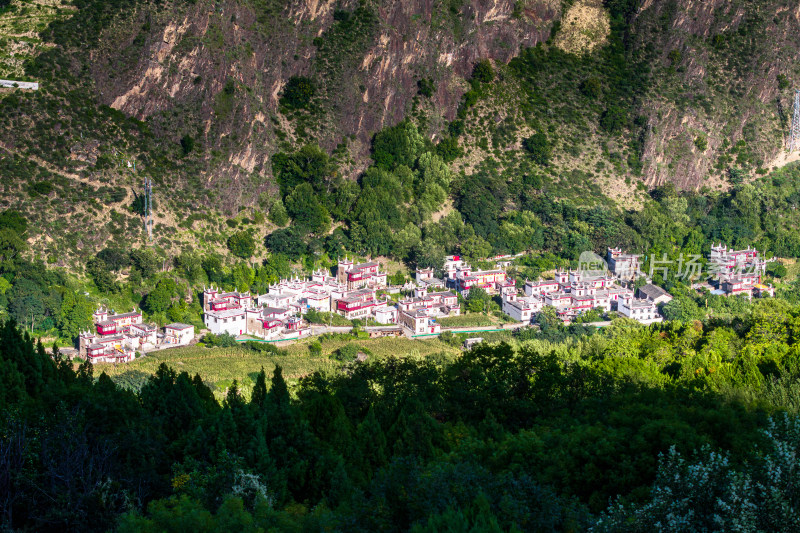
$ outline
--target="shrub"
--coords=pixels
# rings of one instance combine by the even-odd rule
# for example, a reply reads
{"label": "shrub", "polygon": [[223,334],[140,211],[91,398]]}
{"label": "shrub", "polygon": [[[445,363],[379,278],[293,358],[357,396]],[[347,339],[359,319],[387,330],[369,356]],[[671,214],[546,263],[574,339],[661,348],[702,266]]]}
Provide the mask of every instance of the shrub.
{"label": "shrub", "polygon": [[613,104],[607,107],[600,119],[600,126],[609,133],[617,133],[623,128],[627,120],[625,109]]}
{"label": "shrub", "polygon": [[772,277],[781,278],[785,277],[787,274],[787,270],[786,266],[782,263],[775,261],[767,264],[766,269],[766,273]]}
{"label": "shrub", "polygon": [[237,345],[236,337],[228,333],[218,334],[208,333],[201,339],[205,346],[212,347],[232,347]]}
{"label": "shrub", "polygon": [[694,143],[698,150],[702,152],[704,152],[707,148],[708,144],[707,142],[707,138],[704,134],[700,134],[694,139]]}
{"label": "shrub", "polygon": [[189,135],[184,135],[180,140],[180,144],[182,149],[183,155],[188,155],[193,149],[195,145],[195,140]]}
{"label": "shrub", "polygon": [[473,69],[472,76],[472,80],[482,83],[488,83],[494,80],[494,71],[490,61],[487,59],[483,59],[476,63]]}
{"label": "shrub", "polygon": [[418,80],[417,84],[418,88],[418,94],[419,94],[427,98],[429,98],[434,94],[436,90],[435,86],[432,81],[426,78]]}
{"label": "shrub", "polygon": [[444,343],[454,347],[460,347],[462,343],[460,337],[456,335],[451,331],[447,330],[442,332],[438,338]]}
{"label": "shrub", "polygon": [[284,206],[283,202],[278,199],[272,205],[269,211],[268,217],[271,222],[278,226],[285,226],[289,221],[289,217]]}
{"label": "shrub", "polygon": [[317,340],[309,344],[308,347],[310,356],[315,357],[319,357],[322,351],[322,347],[321,343]]}
{"label": "shrub", "polygon": [[446,137],[439,142],[436,147],[436,152],[444,161],[448,163],[453,161],[462,155],[463,151],[460,147],[457,139],[453,137]]}
{"label": "shrub", "polygon": [[280,356],[284,356],[288,355],[288,350],[279,348],[272,344],[263,342],[252,341],[248,341],[243,343],[243,347],[253,351],[266,354],[270,354]]}
{"label": "shrub", "polygon": [[304,109],[308,108],[315,93],[314,81],[309,78],[301,76],[291,76],[288,81],[282,92],[280,99],[280,104],[290,109]]}
{"label": "shrub", "polygon": [[584,80],[581,84],[580,89],[582,93],[587,97],[595,100],[600,98],[602,94],[602,86],[600,80],[596,77],[591,77]]}
{"label": "shrub", "polygon": [[228,249],[235,255],[240,258],[247,259],[251,257],[255,251],[255,239],[250,231],[240,231],[230,236],[227,242]]}
{"label": "shrub", "polygon": [[369,351],[355,344],[351,343],[344,346],[335,351],[331,356],[335,360],[346,363],[355,361],[357,358],[359,353],[369,354]]}
{"label": "shrub", "polygon": [[45,196],[49,195],[53,190],[53,184],[47,181],[41,181],[29,184],[27,188],[29,196],[33,198],[40,196],[40,195]]}
{"label": "shrub", "polygon": [[523,141],[523,146],[535,163],[545,166],[549,163],[551,152],[551,147],[546,136],[543,132],[537,132],[537,133]]}
{"label": "shrub", "polygon": [[273,253],[278,253],[286,255],[291,260],[298,260],[306,251],[306,245],[301,234],[293,227],[283,229],[279,229],[268,235],[265,239],[265,246]]}

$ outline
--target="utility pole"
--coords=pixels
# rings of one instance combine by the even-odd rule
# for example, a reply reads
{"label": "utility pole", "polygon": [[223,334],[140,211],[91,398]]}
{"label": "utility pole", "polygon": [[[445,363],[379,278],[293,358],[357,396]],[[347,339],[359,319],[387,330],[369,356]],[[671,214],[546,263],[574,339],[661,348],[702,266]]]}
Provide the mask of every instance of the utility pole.
{"label": "utility pole", "polygon": [[148,240],[152,242],[152,229],[153,225],[152,214],[152,181],[146,177],[144,179],[144,222]]}
{"label": "utility pole", "polygon": [[153,228],[152,207],[152,181],[151,178],[148,182],[148,204],[147,211],[148,209],[149,229],[148,235],[151,242],[153,238],[152,233]]}
{"label": "utility pole", "polygon": [[793,112],[787,148],[789,152],[800,150],[800,89],[795,89]]}

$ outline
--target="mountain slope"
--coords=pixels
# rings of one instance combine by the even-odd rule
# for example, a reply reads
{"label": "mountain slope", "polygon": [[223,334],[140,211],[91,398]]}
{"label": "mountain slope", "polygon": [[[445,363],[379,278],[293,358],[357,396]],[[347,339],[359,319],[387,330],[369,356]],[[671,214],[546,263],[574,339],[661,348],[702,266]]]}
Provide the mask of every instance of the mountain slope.
{"label": "mountain slope", "polygon": [[[42,231],[30,239],[35,251],[45,255],[81,256],[114,239],[140,246],[142,221],[128,207],[145,174],[156,183],[156,244],[167,252],[200,243],[209,251],[222,249],[231,228],[248,228],[263,236],[276,227],[264,222],[264,213],[279,194],[272,163],[276,152],[290,153],[308,143],[317,143],[331,155],[336,174],[354,180],[369,164],[371,136],[383,128],[410,118],[427,140],[452,144],[452,169],[466,177],[491,169],[514,187],[528,186],[549,198],[570,198],[574,203],[606,203],[608,196],[627,208],[640,206],[645,188],[671,183],[681,189],[725,188],[767,170],[780,153],[797,70],[800,18],[796,5],[783,0],[738,1],[536,0],[424,0],[342,2],[257,0],[208,1],[76,0],[73,9],[66,5],[47,12],[52,21],[25,67],[26,77],[43,82],[38,94],[5,89],[2,120],[7,134],[0,149],[0,165],[9,180],[3,187],[2,206],[24,209]],[[487,58],[494,75],[488,83],[469,84],[476,63]],[[26,2],[15,0],[0,19],[18,17]],[[6,52],[17,45],[0,42]]]}

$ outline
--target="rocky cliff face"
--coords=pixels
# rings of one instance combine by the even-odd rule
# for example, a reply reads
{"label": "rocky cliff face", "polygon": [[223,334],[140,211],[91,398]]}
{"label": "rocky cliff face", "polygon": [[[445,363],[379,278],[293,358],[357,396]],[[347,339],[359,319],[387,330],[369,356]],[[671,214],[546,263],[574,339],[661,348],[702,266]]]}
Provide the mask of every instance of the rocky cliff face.
{"label": "rocky cliff face", "polygon": [[[88,62],[100,99],[117,110],[150,122],[156,134],[175,142],[186,135],[198,140],[205,159],[211,162],[210,182],[223,176],[237,180],[248,174],[269,176],[269,156],[282,146],[315,140],[330,151],[347,138],[352,176],[363,166],[372,133],[415,112],[424,112],[432,137],[453,117],[474,63],[483,57],[505,64],[523,48],[547,40],[554,22],[561,19],[562,3],[556,0],[407,0],[358,3],[310,0],[281,3],[274,0],[230,0],[211,2],[202,0],[195,3],[140,4],[119,17],[105,31]],[[639,97],[639,113],[647,119],[643,139],[643,180],[650,187],[670,182],[681,188],[727,185],[730,163],[739,164],[744,175],[770,166],[780,154],[800,47],[800,8],[783,0],[752,2],[677,0],[661,2],[643,0],[631,19],[628,45],[632,56],[652,53],[650,88]],[[282,115],[279,102],[282,89],[291,76],[308,76],[317,88],[312,112]],[[415,107],[419,80],[429,80],[435,89],[430,101]],[[573,11],[606,17],[600,4],[586,1],[587,8]],[[568,17],[565,24],[594,24]]]}
{"label": "rocky cliff face", "polygon": [[779,164],[786,159],[782,154],[794,87],[800,86],[800,8],[796,2],[772,1],[685,0],[661,2],[645,0],[637,11],[633,24],[636,48],[654,48],[657,57],[651,89],[643,97],[641,107],[647,118],[647,132],[644,150],[644,177],[649,186],[673,183],[680,188],[695,188],[707,185],[724,185],[730,168],[747,173]]}
{"label": "rocky cliff face", "polygon": [[[431,103],[433,132],[442,121],[453,117],[474,63],[482,57],[506,63],[524,46],[532,46],[548,37],[552,23],[560,14],[559,0],[516,1],[512,0],[395,0],[364,4],[326,0],[291,1],[284,9],[270,9],[265,3],[229,0],[221,2],[173,3],[161,10],[145,3],[118,20],[104,32],[100,47],[91,52],[91,73],[103,102],[125,113],[152,122],[155,131],[177,142],[183,135],[197,136],[207,149],[227,152],[216,171],[228,174],[269,173],[269,157],[282,141],[313,137],[330,150],[346,136],[354,136],[353,153],[357,160],[367,155],[369,137],[382,127],[399,122],[411,111],[420,79],[430,80],[435,88]],[[283,87],[291,76],[309,76],[317,85],[316,109],[309,130],[279,114],[279,98]]]}

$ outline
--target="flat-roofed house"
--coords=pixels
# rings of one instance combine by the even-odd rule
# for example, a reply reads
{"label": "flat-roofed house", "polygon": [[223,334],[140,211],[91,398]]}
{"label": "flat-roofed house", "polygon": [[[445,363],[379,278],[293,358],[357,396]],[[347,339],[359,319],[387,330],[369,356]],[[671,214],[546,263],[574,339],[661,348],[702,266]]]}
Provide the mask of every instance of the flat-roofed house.
{"label": "flat-roofed house", "polygon": [[207,329],[212,333],[217,334],[228,333],[232,335],[242,335],[246,330],[246,310],[242,308],[235,308],[216,311],[208,311],[204,313],[204,322]]}
{"label": "flat-roofed house", "polygon": [[400,311],[398,319],[401,325],[405,328],[410,331],[412,335],[437,334],[441,332],[441,326],[425,312],[420,310],[412,310],[408,311]]}
{"label": "flat-roofed house", "polygon": [[647,321],[661,318],[660,317],[657,306],[653,301],[631,298],[619,302],[618,307],[619,313],[626,317],[639,321]]}
{"label": "flat-roofed house", "polygon": [[526,297],[516,297],[512,299],[504,299],[503,304],[502,311],[517,322],[530,323],[536,314],[541,311],[543,304],[541,297],[531,296]]}
{"label": "flat-roofed house", "polygon": [[195,332],[194,326],[181,323],[172,323],[165,326],[165,330],[164,343],[173,345],[182,346],[190,344],[194,338]]}

